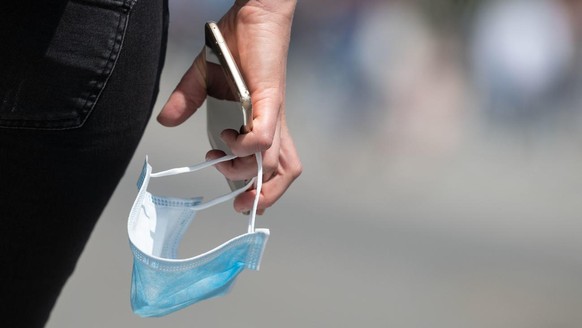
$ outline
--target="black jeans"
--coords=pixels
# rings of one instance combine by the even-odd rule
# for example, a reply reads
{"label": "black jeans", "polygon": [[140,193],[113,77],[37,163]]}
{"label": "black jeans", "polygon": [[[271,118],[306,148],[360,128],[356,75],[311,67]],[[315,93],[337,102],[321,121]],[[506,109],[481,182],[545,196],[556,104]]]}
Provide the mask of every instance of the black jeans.
{"label": "black jeans", "polygon": [[[40,327],[44,325],[65,282],[71,274],[96,222],[121,178],[143,134],[156,98],[164,59],[168,17],[167,0],[71,0],[43,15],[15,10],[20,24],[8,26],[10,34],[3,30],[10,48],[4,49],[0,64],[0,195],[0,325],[8,327]],[[0,11],[0,19],[16,19],[2,16],[11,15]]]}

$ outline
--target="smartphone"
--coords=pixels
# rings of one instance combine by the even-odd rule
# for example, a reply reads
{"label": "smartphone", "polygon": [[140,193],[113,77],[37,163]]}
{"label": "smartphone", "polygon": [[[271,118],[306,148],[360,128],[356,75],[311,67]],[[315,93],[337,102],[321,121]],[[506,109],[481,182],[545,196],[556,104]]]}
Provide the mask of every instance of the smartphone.
{"label": "smartphone", "polygon": [[[252,130],[252,105],[249,91],[232,55],[216,23],[208,21],[205,25],[205,50],[207,74],[207,133],[212,148],[221,150],[228,154],[232,154],[231,150],[220,138],[221,132],[227,129],[233,129],[245,134]],[[233,181],[226,179],[232,190],[241,188],[245,185],[245,181]]]}

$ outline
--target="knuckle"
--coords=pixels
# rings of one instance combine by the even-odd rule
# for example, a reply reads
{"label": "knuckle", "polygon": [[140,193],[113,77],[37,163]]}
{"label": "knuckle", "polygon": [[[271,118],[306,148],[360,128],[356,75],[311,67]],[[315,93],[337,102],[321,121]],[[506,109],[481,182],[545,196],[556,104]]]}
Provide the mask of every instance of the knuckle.
{"label": "knuckle", "polygon": [[224,163],[220,163],[215,166],[215,167],[218,171],[226,177],[229,178],[231,173],[229,167],[225,165],[222,164]]}
{"label": "knuckle", "polygon": [[268,149],[272,146],[273,142],[273,136],[272,134],[267,132],[262,132],[264,133],[258,133],[257,136],[257,145],[259,149],[259,151],[264,151]]}
{"label": "knuckle", "polygon": [[259,203],[259,207],[262,208],[268,208],[272,206],[273,206],[277,199],[277,198],[265,195],[265,196],[262,197]]}
{"label": "knuckle", "polygon": [[301,162],[302,161],[297,161],[296,165],[293,166],[291,170],[290,174],[293,180],[297,179],[302,173],[303,171],[303,166]]}
{"label": "knuckle", "polygon": [[269,158],[265,158],[263,162],[263,169],[268,172],[272,172],[276,170],[279,164],[277,158],[272,158],[274,159]]}
{"label": "knuckle", "polygon": [[237,172],[236,168],[231,165],[229,165],[225,163],[221,163],[216,166],[216,167],[220,173],[224,175],[227,178],[232,180],[237,178]]}

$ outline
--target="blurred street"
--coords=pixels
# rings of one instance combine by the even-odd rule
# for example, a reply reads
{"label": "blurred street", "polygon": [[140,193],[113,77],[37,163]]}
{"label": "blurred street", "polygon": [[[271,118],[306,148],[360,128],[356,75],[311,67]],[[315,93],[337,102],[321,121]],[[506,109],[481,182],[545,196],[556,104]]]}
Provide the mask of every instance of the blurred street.
{"label": "blurred street", "polygon": [[[573,328],[582,326],[582,72],[582,16],[577,1],[473,1],[459,12],[449,8],[434,9],[427,1],[299,1],[288,67],[287,114],[290,128],[302,159],[304,172],[277,204],[257,220],[257,226],[272,230],[260,271],[243,272],[229,295],[200,303],[163,318],[141,319],[132,313],[129,300],[132,257],[127,241],[127,216],[137,191],[134,185],[147,154],[155,171],[201,162],[209,149],[205,125],[205,107],[179,128],[163,128],[154,117],[203,45],[203,23],[226,12],[229,2],[172,0],[170,39],[161,89],[153,118],[131,164],[95,230],[49,321],[48,327],[314,327]],[[246,218],[233,212],[229,204],[199,214],[181,249],[183,257],[194,256],[246,231]],[[189,177],[154,186],[158,192],[182,196],[219,195],[229,188],[217,170],[209,169]],[[529,28],[539,22],[553,27]]]}

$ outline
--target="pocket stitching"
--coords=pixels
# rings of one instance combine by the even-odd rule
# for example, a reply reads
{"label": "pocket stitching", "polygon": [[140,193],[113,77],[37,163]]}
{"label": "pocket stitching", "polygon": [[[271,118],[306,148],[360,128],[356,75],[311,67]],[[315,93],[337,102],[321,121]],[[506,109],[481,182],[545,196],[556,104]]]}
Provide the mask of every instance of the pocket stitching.
{"label": "pocket stitching", "polygon": [[[80,101],[76,107],[77,114],[73,117],[63,117],[65,113],[44,113],[25,117],[17,115],[9,115],[17,107],[18,102],[14,101],[10,112],[5,112],[0,119],[0,128],[28,129],[33,130],[63,130],[79,128],[83,126],[93,111],[114,70],[122,50],[132,9],[137,0],[125,0],[123,9],[116,12],[118,18],[114,33],[110,37],[112,44],[110,48],[104,64],[100,70],[89,82],[84,93],[87,95],[79,94]],[[25,77],[18,85],[13,96],[16,100],[21,92],[22,86],[26,80]]]}
{"label": "pocket stitching", "polygon": [[115,41],[107,60],[99,76],[100,77],[106,77],[100,81],[95,82],[95,86],[92,92],[88,95],[82,108],[84,116],[81,122],[75,127],[82,127],[91,114],[110,78],[114,70],[120,55],[122,49],[129,20],[131,8],[125,13],[120,15],[115,36]]}

